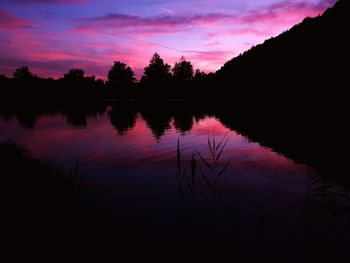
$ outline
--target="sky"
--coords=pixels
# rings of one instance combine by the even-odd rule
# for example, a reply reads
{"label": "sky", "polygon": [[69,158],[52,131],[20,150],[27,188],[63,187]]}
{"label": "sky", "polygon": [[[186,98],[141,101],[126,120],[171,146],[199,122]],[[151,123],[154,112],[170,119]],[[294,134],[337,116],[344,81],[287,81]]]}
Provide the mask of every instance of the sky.
{"label": "sky", "polygon": [[210,72],[216,71],[228,60],[271,37],[279,34],[300,22],[306,17],[319,15],[327,8],[334,4],[337,0],[175,0],[47,0],[0,0],[0,73],[10,76],[18,66],[29,66],[31,72],[39,76],[58,78],[72,68],[82,68],[87,74],[106,79],[107,73],[114,61],[121,61],[132,67],[139,79],[155,51],[165,60],[171,66],[182,56],[191,61],[195,68]]}

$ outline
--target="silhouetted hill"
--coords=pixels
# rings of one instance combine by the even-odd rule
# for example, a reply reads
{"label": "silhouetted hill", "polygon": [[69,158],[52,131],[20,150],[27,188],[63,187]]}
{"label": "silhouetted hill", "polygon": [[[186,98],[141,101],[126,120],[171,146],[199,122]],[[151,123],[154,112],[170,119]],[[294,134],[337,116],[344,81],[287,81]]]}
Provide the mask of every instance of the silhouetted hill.
{"label": "silhouetted hill", "polygon": [[236,112],[234,117],[226,113],[219,116],[220,120],[230,127],[238,130],[254,140],[271,147],[298,161],[310,164],[318,170],[323,171],[327,170],[332,172],[334,176],[342,176],[334,170],[342,172],[347,166],[347,160],[342,152],[349,139],[347,123],[349,108],[347,90],[349,86],[348,70],[349,52],[348,23],[350,11],[350,0],[340,0],[320,16],[313,18],[307,18],[302,22],[277,37],[268,40],[226,63],[216,74],[216,84],[226,93],[230,91],[232,95],[225,107],[227,111]]}
{"label": "silhouetted hill", "polygon": [[[348,83],[347,73],[349,68],[343,66],[349,62],[349,50],[350,44],[348,36],[349,28],[348,28],[350,9],[350,1],[346,0],[340,0],[333,7],[328,9],[320,16],[313,18],[305,18],[303,22],[293,27],[289,30],[274,38],[267,40],[262,44],[254,47],[228,62],[215,74],[224,86],[231,86],[244,93],[244,88],[239,85],[247,86],[253,84],[260,87],[252,86],[245,90],[253,91],[258,91],[265,94],[269,87],[285,94],[288,87],[291,94],[298,90],[303,91],[303,94],[315,91],[320,92],[318,85],[325,84],[330,85]],[[330,92],[335,87],[328,87]]]}

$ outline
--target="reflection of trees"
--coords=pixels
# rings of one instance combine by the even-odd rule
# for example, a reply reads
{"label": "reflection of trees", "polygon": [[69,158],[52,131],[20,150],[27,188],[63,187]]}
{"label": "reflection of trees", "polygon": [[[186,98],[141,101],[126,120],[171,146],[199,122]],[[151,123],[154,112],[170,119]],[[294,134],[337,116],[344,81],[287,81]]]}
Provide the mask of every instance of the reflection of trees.
{"label": "reflection of trees", "polygon": [[73,126],[74,127],[86,127],[87,125],[87,118],[90,117],[97,117],[98,115],[102,115],[106,113],[107,104],[105,103],[98,103],[82,102],[79,106],[78,110],[75,104],[74,103],[70,105],[66,105],[66,108],[59,111],[62,115],[66,116],[67,123]]}
{"label": "reflection of trees", "polygon": [[115,105],[113,105],[108,113],[112,126],[117,130],[120,135],[124,134],[127,131],[131,129],[135,126],[136,121],[137,113],[136,109],[131,105],[126,105],[123,107],[118,107]]}
{"label": "reflection of trees", "polygon": [[155,138],[158,140],[164,135],[166,130],[170,128],[171,117],[172,117],[170,113],[166,110],[162,109],[149,108],[141,110],[141,114],[147,125],[151,130]]}
{"label": "reflection of trees", "polygon": [[140,109],[141,115],[146,122],[147,126],[151,129],[153,134],[158,141],[170,127],[170,124],[172,120],[174,125],[177,131],[184,132],[190,131],[193,128],[194,120],[198,121],[204,118],[207,115],[198,109],[185,104],[178,104],[162,103],[164,104],[151,105],[144,105]]}
{"label": "reflection of trees", "polygon": [[193,125],[193,115],[187,112],[179,112],[181,113],[176,113],[174,116],[174,125],[176,129],[182,132],[190,131],[192,129]]}
{"label": "reflection of trees", "polygon": [[10,105],[4,109],[0,107],[0,117],[7,121],[11,120],[11,118],[16,117],[19,123],[23,128],[27,129],[31,129],[35,128],[36,122],[41,116],[54,114],[58,114],[66,118],[67,123],[75,127],[87,127],[87,117],[96,117],[100,115],[104,115],[106,111],[107,105],[106,103],[94,103],[96,104],[84,103],[83,102],[78,106],[74,103],[59,106],[54,104],[54,103],[42,105],[38,104],[33,105],[21,104]]}
{"label": "reflection of trees", "polygon": [[83,112],[71,112],[66,115],[67,123],[71,124],[74,127],[86,127],[87,125],[87,114]]}
{"label": "reflection of trees", "polygon": [[3,111],[0,107],[0,117],[4,119],[6,121],[10,121],[14,116],[15,115],[11,112],[6,110]]}
{"label": "reflection of trees", "polygon": [[[319,175],[313,175],[308,181],[308,195],[309,207],[308,214],[309,218],[316,222],[320,222],[324,220],[327,220],[339,215],[344,216],[345,214],[350,221],[350,210],[347,208],[350,208],[350,191],[349,187],[344,186],[346,183],[341,184],[330,179]],[[348,207],[345,209],[343,208]]]}
{"label": "reflection of trees", "polygon": [[[195,121],[197,122],[207,116],[200,108],[185,104],[173,103],[148,103],[142,104],[119,101],[117,105],[110,105],[107,114],[112,125],[121,135],[134,127],[136,123],[137,113],[140,112],[140,114],[145,121],[147,126],[151,129],[152,133],[158,141],[171,126],[172,122],[177,131],[183,132],[187,132],[191,130]],[[16,104],[4,109],[0,109],[1,114],[3,118],[9,120],[13,117],[17,117],[22,128],[30,129],[34,128],[36,121],[40,116],[48,114],[59,114],[66,118],[67,123],[75,127],[87,127],[88,117],[95,117],[106,114],[107,104],[104,102],[80,101],[78,106],[75,101],[69,101],[63,105],[59,105],[51,101],[47,101],[43,100],[41,103],[31,104],[32,110],[27,110],[30,106],[26,104]]]}
{"label": "reflection of trees", "polygon": [[28,129],[33,129],[37,121],[37,119],[38,115],[36,113],[27,111],[29,112],[21,112],[17,114],[17,118],[20,125],[25,128]]}
{"label": "reflection of trees", "polygon": [[[341,259],[345,256],[337,253],[349,254],[344,248],[344,244],[348,244],[349,240],[350,206],[350,189],[346,186],[348,182],[339,183],[319,175],[313,175],[308,180],[308,185],[306,219],[306,241],[308,262],[314,261],[320,259],[332,261],[330,258],[326,259],[330,255],[337,254]],[[331,242],[333,246],[330,246],[325,249],[323,242]]]}

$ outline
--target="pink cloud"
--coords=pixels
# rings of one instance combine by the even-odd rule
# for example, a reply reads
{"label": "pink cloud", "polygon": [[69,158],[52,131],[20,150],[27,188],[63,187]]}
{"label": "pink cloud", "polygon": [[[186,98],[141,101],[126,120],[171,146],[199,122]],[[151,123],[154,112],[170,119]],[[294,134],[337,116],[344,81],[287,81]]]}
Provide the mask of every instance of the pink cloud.
{"label": "pink cloud", "polygon": [[76,20],[81,23],[81,28],[89,27],[96,28],[109,29],[113,28],[117,30],[125,29],[129,28],[134,29],[138,27],[146,28],[151,27],[154,31],[165,27],[170,30],[174,30],[174,27],[180,27],[184,30],[194,26],[206,26],[222,22],[235,24],[234,23],[242,24],[261,23],[268,22],[274,20],[288,20],[288,18],[303,18],[307,16],[314,16],[319,14],[329,5],[328,1],[315,4],[304,2],[291,3],[290,1],[284,1],[279,3],[271,5],[261,10],[251,10],[242,15],[223,13],[213,13],[190,15],[165,15],[150,17],[145,17],[120,13],[109,13],[103,16]]}
{"label": "pink cloud", "polygon": [[210,23],[218,21],[231,16],[223,14],[217,13],[213,13],[201,15],[183,16],[172,16],[166,15],[154,17],[144,17],[132,15],[116,13],[109,13],[104,16],[93,18],[84,19],[81,21],[90,22],[112,22],[116,25],[124,27],[129,27],[142,26],[140,27],[149,26],[165,26],[188,25],[198,23]]}
{"label": "pink cloud", "polygon": [[165,13],[169,15],[175,15],[176,14],[174,10],[168,8],[162,7],[160,7],[160,10]]}
{"label": "pink cloud", "polygon": [[24,28],[30,28],[32,25],[31,21],[21,18],[4,9],[0,9],[0,29],[4,30],[10,30]]}
{"label": "pink cloud", "polygon": [[325,8],[324,4],[312,4],[308,2],[302,2],[292,3],[289,1],[284,1],[279,3],[270,6],[264,10],[255,10],[251,11],[246,15],[245,15],[240,18],[241,22],[246,24],[253,23],[268,23],[274,21],[278,21],[287,23],[293,22],[295,23],[304,18],[310,16],[316,16],[322,13]]}
{"label": "pink cloud", "polygon": [[223,43],[219,41],[215,40],[216,41],[212,41],[210,42],[205,44],[205,46],[209,47],[218,46],[222,45]]}
{"label": "pink cloud", "polygon": [[196,67],[201,69],[207,72],[212,72],[216,70],[218,68],[222,66],[223,61],[226,61],[231,58],[235,55],[234,52],[230,51],[214,50],[204,51],[200,51],[188,50],[190,51],[186,51],[186,58],[192,62]]}
{"label": "pink cloud", "polygon": [[[122,60],[126,62],[134,68],[143,68],[144,64],[149,58],[141,55],[129,49],[114,43],[105,42],[100,39],[85,41],[83,45],[77,45],[74,40],[57,40],[54,35],[50,34],[35,35],[24,32],[17,32],[8,35],[7,43],[0,56],[0,60],[2,65],[0,68],[1,72],[10,76],[18,66],[28,65],[33,73],[45,77],[49,76],[56,78],[60,77],[71,68],[79,67],[85,70],[87,75],[95,75],[99,78],[105,79],[110,68],[114,60]],[[143,73],[139,69],[138,73]]]}
{"label": "pink cloud", "polygon": [[[68,27],[58,32],[42,29],[40,25],[33,26],[32,22],[17,16],[0,8],[0,30],[7,33],[0,35],[0,47],[1,73],[11,74],[15,68],[24,64],[29,65],[33,73],[43,76],[62,76],[69,68],[81,66],[88,74],[93,74],[105,78],[110,67],[115,60],[120,60],[131,66],[139,79],[152,54],[156,51],[160,52],[166,62],[172,65],[183,55],[194,64],[195,68],[199,68],[208,72],[217,70],[229,59],[250,47],[287,29],[307,16],[314,16],[319,14],[331,4],[328,0],[315,5],[305,1],[296,2],[284,1],[258,10],[253,10],[240,14],[213,13],[185,15],[172,14],[148,17],[118,13],[109,13],[101,16],[89,18],[82,18],[68,21]],[[33,0],[28,2],[54,3],[69,3],[65,0]],[[76,0],[75,3],[85,3],[81,0]]]}

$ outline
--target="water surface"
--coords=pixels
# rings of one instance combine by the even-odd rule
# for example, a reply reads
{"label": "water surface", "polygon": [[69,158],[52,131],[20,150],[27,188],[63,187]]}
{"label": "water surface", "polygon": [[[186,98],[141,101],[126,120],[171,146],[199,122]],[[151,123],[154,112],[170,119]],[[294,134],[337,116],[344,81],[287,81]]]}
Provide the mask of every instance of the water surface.
{"label": "water surface", "polygon": [[[78,159],[80,177],[84,177],[81,200],[84,213],[98,217],[112,218],[164,240],[168,239],[189,242],[200,233],[201,237],[207,244],[225,249],[236,249],[244,253],[251,253],[263,249],[266,253],[279,254],[289,257],[303,257],[306,253],[305,236],[307,224],[306,215],[309,208],[310,182],[311,169],[304,165],[298,164],[282,155],[249,140],[235,131],[227,128],[213,115],[194,116],[186,114],[178,116],[147,115],[147,113],[133,112],[122,115],[109,107],[106,112],[82,117],[68,117],[62,114],[44,114],[36,117],[35,122],[28,126],[22,118],[0,119],[0,140],[11,140],[25,146],[34,157],[50,159],[68,171]],[[208,145],[208,138],[218,144],[226,134],[228,141],[218,162],[218,172],[229,161],[227,168],[219,179],[214,191],[203,177],[214,180],[212,172],[200,158],[198,152],[210,163],[210,151]],[[187,170],[180,190],[176,174],[177,168],[176,152],[178,141],[181,149],[181,171]],[[197,164],[195,186],[191,189],[190,157],[194,152]],[[215,199],[216,191],[220,191],[220,198]],[[295,250],[301,252],[296,255]]]}

